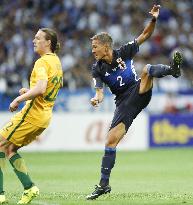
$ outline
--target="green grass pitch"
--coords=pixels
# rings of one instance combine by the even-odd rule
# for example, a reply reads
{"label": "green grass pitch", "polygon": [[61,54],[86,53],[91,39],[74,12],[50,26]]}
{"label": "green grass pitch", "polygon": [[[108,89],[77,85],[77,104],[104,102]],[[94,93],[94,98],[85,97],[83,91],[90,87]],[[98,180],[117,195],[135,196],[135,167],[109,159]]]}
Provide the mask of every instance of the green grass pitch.
{"label": "green grass pitch", "polygon": [[[98,183],[100,175],[100,170],[101,158],[104,152],[63,152],[21,153],[25,160],[32,178],[36,184],[40,189],[40,196],[33,200],[32,205],[108,205],[168,205],[193,204],[193,149],[164,149],[152,150],[141,152],[117,152],[117,161],[112,173],[110,183],[112,187],[112,192],[93,201],[86,201],[85,196],[93,190],[94,185]],[[7,163],[4,180],[6,195],[9,204],[16,204],[22,193],[22,187],[13,172],[10,165]]]}

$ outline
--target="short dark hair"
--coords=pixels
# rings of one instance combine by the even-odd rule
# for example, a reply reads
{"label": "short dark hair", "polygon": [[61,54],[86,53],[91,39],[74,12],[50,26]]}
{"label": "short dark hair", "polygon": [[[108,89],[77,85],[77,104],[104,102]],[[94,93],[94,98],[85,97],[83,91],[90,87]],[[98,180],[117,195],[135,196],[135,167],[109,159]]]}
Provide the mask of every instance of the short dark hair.
{"label": "short dark hair", "polygon": [[55,31],[53,29],[47,28],[41,28],[40,30],[44,32],[46,34],[45,38],[46,40],[50,40],[51,41],[51,45],[50,48],[53,53],[57,53],[60,49],[60,43],[58,41],[57,35]]}
{"label": "short dark hair", "polygon": [[113,46],[113,41],[111,35],[106,32],[103,32],[99,33],[95,35],[90,39],[93,40],[99,40],[102,44],[106,44],[110,47],[112,48]]}

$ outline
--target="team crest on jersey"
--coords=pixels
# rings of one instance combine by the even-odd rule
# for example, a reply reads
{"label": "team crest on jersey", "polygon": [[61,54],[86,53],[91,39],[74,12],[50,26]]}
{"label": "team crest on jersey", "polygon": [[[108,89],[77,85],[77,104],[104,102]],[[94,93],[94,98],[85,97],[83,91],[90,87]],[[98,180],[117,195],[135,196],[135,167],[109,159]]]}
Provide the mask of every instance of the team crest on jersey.
{"label": "team crest on jersey", "polygon": [[116,60],[120,69],[125,70],[126,69],[126,65],[125,61],[123,61],[121,57]]}

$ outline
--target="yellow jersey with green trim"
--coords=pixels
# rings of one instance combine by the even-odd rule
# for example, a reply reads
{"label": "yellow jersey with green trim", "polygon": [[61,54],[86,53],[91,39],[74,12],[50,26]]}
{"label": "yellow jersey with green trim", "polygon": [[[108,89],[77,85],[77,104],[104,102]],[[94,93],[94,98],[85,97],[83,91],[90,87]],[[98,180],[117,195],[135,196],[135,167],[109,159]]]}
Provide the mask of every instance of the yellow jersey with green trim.
{"label": "yellow jersey with green trim", "polygon": [[61,64],[60,60],[56,54],[52,53],[47,53],[37,60],[32,71],[30,79],[30,89],[31,89],[35,86],[39,79],[40,80],[47,80],[47,87],[46,92],[42,95],[36,97],[32,100],[28,100],[22,110],[16,114],[13,118],[15,119],[22,120],[26,121],[34,125],[45,128],[49,125],[50,120],[52,116],[52,110],[58,93],[63,84],[63,73]]}

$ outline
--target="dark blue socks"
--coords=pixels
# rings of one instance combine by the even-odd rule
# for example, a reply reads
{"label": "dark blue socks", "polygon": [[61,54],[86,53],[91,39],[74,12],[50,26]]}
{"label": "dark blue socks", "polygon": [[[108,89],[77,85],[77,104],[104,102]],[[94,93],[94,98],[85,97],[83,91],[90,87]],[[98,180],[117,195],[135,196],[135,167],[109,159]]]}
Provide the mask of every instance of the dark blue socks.
{"label": "dark blue socks", "polygon": [[148,74],[152,77],[154,77],[161,78],[165,76],[173,74],[172,73],[172,68],[170,66],[161,64],[153,65],[147,64],[147,66]]}
{"label": "dark blue socks", "polygon": [[105,149],[105,153],[102,160],[101,171],[101,179],[99,184],[102,186],[105,186],[109,184],[109,181],[111,170],[114,166],[115,162],[116,154],[116,148],[106,147]]}

